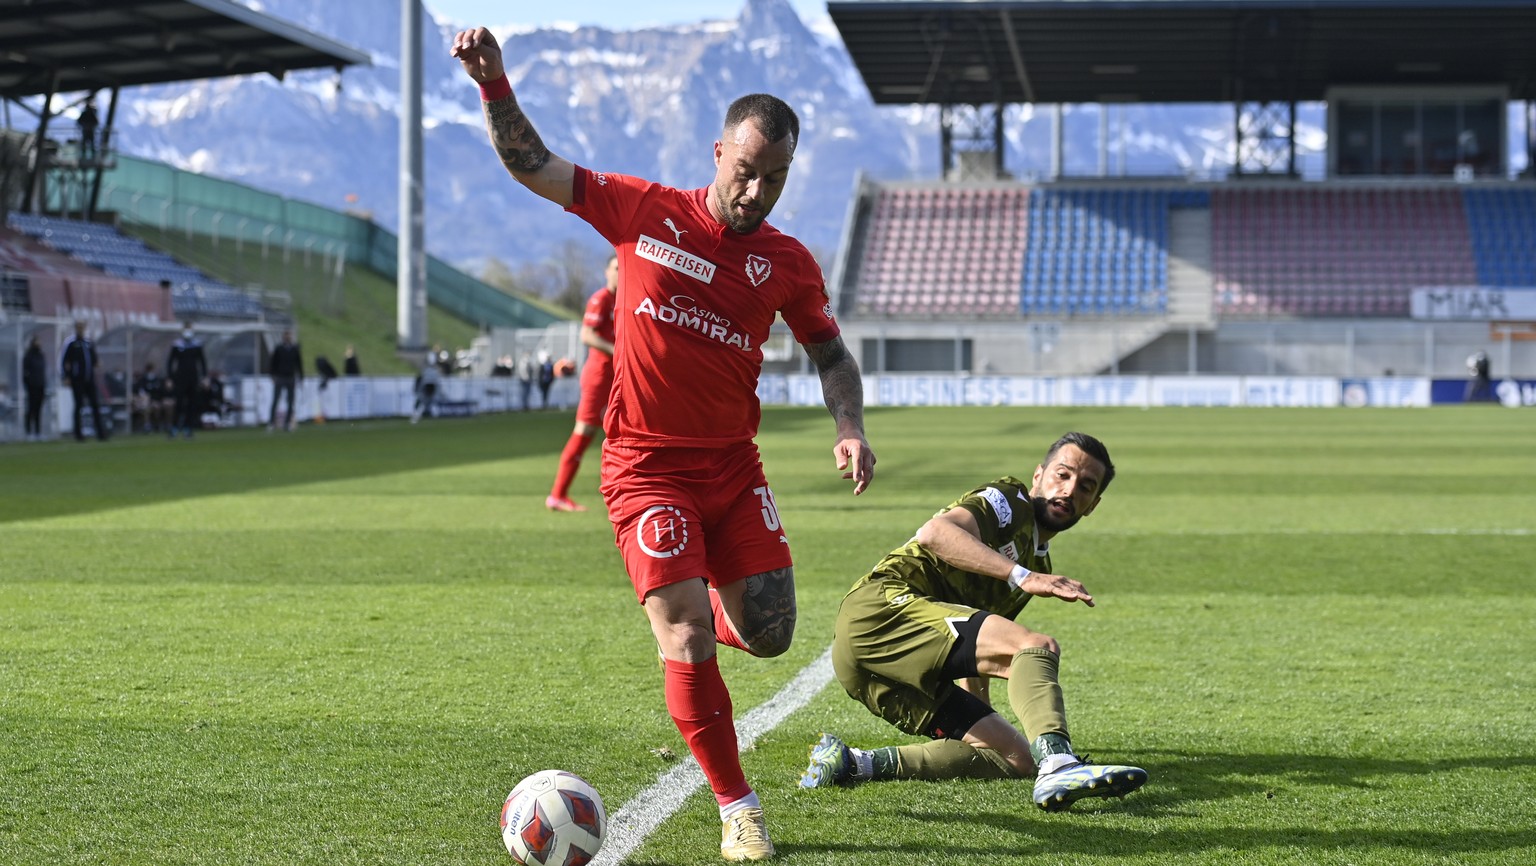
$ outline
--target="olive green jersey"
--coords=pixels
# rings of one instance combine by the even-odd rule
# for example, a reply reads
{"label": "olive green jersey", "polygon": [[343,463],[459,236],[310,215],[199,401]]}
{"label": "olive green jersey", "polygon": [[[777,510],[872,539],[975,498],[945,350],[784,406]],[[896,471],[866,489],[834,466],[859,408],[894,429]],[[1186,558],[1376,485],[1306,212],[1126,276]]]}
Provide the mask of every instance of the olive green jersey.
{"label": "olive green jersey", "polygon": [[[884,557],[859,583],[893,573],[914,589],[936,601],[973,607],[1012,619],[1017,617],[1032,596],[1015,590],[1007,581],[966,571],[946,563],[914,539]],[[1034,509],[1028,497],[1029,484],[1013,476],[1004,476],[966,494],[936,513],[941,514],[955,508],[964,508],[975,517],[982,542],[1030,571],[1052,573],[1047,545],[1037,545]]]}

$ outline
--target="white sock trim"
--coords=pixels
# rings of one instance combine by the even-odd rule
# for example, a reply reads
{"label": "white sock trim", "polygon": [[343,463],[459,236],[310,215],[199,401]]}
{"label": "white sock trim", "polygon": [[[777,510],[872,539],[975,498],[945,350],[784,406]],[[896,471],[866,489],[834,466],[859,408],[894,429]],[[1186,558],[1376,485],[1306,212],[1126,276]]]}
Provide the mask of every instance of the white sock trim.
{"label": "white sock trim", "polygon": [[720,815],[722,822],[727,820],[736,813],[750,808],[761,809],[761,804],[757,795],[754,791],[745,796],[719,807]]}

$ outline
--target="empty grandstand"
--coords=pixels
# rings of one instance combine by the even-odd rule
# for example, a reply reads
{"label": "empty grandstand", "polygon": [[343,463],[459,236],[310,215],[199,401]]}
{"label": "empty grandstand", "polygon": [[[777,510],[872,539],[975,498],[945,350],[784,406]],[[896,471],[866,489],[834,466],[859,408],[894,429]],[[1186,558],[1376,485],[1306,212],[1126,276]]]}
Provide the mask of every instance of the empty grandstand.
{"label": "empty grandstand", "polygon": [[[1468,352],[1493,348],[1509,373],[1536,372],[1526,297],[1536,298],[1536,188],[1530,167],[1536,148],[1536,59],[1518,45],[1536,38],[1536,9],[1488,0],[1247,4],[1196,0],[1026,2],[992,3],[833,2],[828,7],[876,103],[939,105],[944,173],[930,182],[861,180],[830,286],[867,371],[1077,375],[1113,373],[1461,376]],[[1231,169],[1222,181],[1063,174],[1060,104],[1155,101],[1231,103],[1234,135]],[[1051,164],[1017,172],[1004,164],[1005,106],[1018,102],[1057,112]],[[1296,103],[1323,102],[1328,118],[1327,177],[1303,180],[1297,170]],[[1469,316],[1418,316],[1425,293],[1484,299],[1458,308]],[[1526,153],[1505,152],[1507,105],[1524,99]]]}

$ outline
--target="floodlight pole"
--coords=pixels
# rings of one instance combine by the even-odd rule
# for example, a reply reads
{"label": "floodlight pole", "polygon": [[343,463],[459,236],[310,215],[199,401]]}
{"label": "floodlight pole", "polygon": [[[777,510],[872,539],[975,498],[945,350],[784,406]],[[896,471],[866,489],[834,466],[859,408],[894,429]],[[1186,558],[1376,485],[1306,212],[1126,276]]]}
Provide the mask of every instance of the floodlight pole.
{"label": "floodlight pole", "polygon": [[420,25],[422,12],[420,0],[402,0],[400,149],[399,164],[399,203],[397,267],[397,350],[402,353],[414,353],[426,350],[426,261],[424,249],[424,225],[421,44]]}

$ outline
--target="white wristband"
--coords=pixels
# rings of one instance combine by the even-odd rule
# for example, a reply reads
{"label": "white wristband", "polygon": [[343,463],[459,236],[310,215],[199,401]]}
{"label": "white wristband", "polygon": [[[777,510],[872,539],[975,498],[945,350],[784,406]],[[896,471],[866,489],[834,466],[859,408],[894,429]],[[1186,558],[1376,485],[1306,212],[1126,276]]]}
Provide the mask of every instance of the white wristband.
{"label": "white wristband", "polygon": [[1007,582],[1015,589],[1022,589],[1023,582],[1033,573],[1020,565],[1015,564],[1011,570],[1007,578]]}

